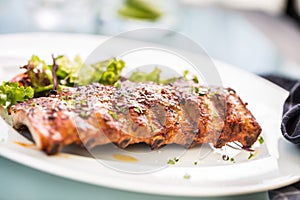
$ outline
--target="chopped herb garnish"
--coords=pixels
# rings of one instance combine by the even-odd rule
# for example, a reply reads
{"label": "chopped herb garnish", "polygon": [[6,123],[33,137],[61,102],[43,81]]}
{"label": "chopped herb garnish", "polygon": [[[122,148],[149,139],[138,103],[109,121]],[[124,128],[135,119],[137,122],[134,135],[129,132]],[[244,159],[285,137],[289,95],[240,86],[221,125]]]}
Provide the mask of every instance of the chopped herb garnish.
{"label": "chopped herb garnish", "polygon": [[195,160],[194,165],[197,165],[199,163],[196,161]]}
{"label": "chopped herb garnish", "polygon": [[88,116],[87,112],[83,111],[82,112],[81,111],[79,115],[81,116],[79,117],[86,118]]}
{"label": "chopped herb garnish", "polygon": [[154,129],[152,121],[149,123],[149,125],[152,133],[153,131],[154,133]]}
{"label": "chopped herb garnish", "polygon": [[127,109],[128,108],[122,107],[119,111],[120,113],[124,113]]}
{"label": "chopped herb garnish", "polygon": [[174,165],[175,163],[175,161],[170,159],[169,159],[167,163],[167,164]]}
{"label": "chopped herb garnish", "polygon": [[200,87],[201,88],[197,87],[193,87],[191,88],[192,92],[194,92],[200,96],[203,96],[208,94],[209,90],[210,89],[206,88]]}
{"label": "chopped herb garnish", "polygon": [[199,96],[203,96],[207,94],[208,94],[209,90],[206,88],[200,88],[198,91]]}
{"label": "chopped herb garnish", "polygon": [[192,177],[190,175],[186,173],[183,177],[185,179],[190,179]]}
{"label": "chopped herb garnish", "polygon": [[248,159],[250,159],[254,157],[254,154],[252,153],[250,153]]}
{"label": "chopped herb garnish", "polygon": [[144,110],[134,101],[130,100],[132,101],[130,101],[135,112],[139,114],[144,114]]}
{"label": "chopped herb garnish", "polygon": [[258,139],[259,143],[262,144],[264,143],[264,138],[261,136],[259,136]]}
{"label": "chopped herb garnish", "polygon": [[118,119],[118,115],[112,111],[109,111],[109,114],[114,118],[112,119],[117,120]]}
{"label": "chopped herb garnish", "polygon": [[230,158],[230,162],[235,163],[235,159],[234,158]]}
{"label": "chopped herb garnish", "polygon": [[144,114],[144,112],[141,107],[140,107],[136,105],[135,104],[134,111],[139,114]]}
{"label": "chopped herb garnish", "polygon": [[199,93],[199,88],[197,87],[192,87],[191,90],[192,92]]}
{"label": "chopped herb garnish", "polygon": [[118,80],[114,85],[114,87],[121,89],[119,88],[121,88],[121,84]]}
{"label": "chopped herb garnish", "polygon": [[171,165],[177,164],[175,163],[179,161],[179,158],[174,157],[173,159],[169,159],[167,164],[173,164]]}
{"label": "chopped herb garnish", "polygon": [[215,111],[213,114],[214,118],[218,118],[219,116],[217,112]]}
{"label": "chopped herb garnish", "polygon": [[126,107],[122,107],[118,106],[115,105],[114,107],[117,111],[119,113],[124,113],[125,112],[127,108]]}
{"label": "chopped herb garnish", "polygon": [[183,72],[183,80],[187,80],[187,76],[189,72],[190,71],[186,70]]}
{"label": "chopped herb garnish", "polygon": [[216,90],[209,93],[212,95],[216,95],[219,94],[219,91]]}
{"label": "chopped herb garnish", "polygon": [[194,76],[192,80],[195,82],[193,83],[199,83],[198,77],[196,76]]}

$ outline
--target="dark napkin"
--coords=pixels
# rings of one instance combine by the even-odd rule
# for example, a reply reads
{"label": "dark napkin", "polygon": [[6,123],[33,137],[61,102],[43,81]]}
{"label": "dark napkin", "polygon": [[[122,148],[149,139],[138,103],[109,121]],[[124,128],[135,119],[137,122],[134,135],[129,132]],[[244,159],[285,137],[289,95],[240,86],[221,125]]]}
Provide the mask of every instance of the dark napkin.
{"label": "dark napkin", "polygon": [[286,78],[273,75],[263,75],[263,77],[269,80],[282,87],[290,92],[288,97],[284,104],[283,111],[283,116],[281,126],[281,130],[284,137],[291,142],[295,144],[300,145],[300,81],[293,80]]}

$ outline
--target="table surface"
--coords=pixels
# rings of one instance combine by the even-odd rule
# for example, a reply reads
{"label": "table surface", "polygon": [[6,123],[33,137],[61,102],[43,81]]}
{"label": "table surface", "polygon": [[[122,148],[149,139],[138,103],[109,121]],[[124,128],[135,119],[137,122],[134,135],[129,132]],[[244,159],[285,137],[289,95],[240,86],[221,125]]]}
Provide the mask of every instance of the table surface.
{"label": "table surface", "polygon": [[[270,40],[266,34],[251,23],[251,20],[244,15],[236,11],[232,11],[213,7],[204,9],[194,6],[182,6],[180,13],[182,16],[180,21],[172,28],[187,35],[200,44],[205,48],[209,55],[217,58],[252,72],[260,74],[272,73],[300,79],[300,64],[296,59],[292,59],[279,48],[274,41]],[[0,185],[0,199],[77,199],[142,199],[189,199],[184,197],[172,197],[143,194],[116,190],[87,184],[69,180],[35,170],[0,157],[0,164],[1,168],[0,173],[1,178]],[[0,0],[0,34],[14,33],[19,32],[45,31],[45,30],[30,23],[30,17],[27,10],[22,8],[22,2],[15,0],[8,3],[4,3]],[[269,199],[269,194],[272,199],[285,196],[293,197],[300,196],[300,183],[291,186],[272,191],[241,196],[215,198],[218,199]],[[93,29],[89,31],[78,29],[73,32],[86,32],[94,34],[103,33],[108,33],[97,29]],[[66,31],[64,30],[56,29],[52,31]],[[20,14],[15,15],[16,11]],[[98,23],[93,26],[99,26]]]}

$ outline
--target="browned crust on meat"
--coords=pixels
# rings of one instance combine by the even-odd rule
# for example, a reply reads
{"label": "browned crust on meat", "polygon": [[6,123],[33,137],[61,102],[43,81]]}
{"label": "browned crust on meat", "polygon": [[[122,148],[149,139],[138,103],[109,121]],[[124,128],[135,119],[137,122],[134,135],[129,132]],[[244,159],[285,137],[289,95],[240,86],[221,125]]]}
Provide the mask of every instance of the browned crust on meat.
{"label": "browned crust on meat", "polygon": [[99,84],[93,84],[63,91],[59,95],[34,99],[15,105],[10,109],[13,120],[13,124],[16,129],[23,125],[27,126],[32,134],[37,146],[48,154],[55,154],[63,147],[72,143],[81,144],[88,148],[92,148],[98,145],[113,143],[121,148],[125,148],[129,145],[143,142],[147,144],[153,149],[169,144],[174,143],[188,147],[204,143],[213,143],[215,147],[220,148],[229,142],[238,141],[244,146],[249,147],[256,141],[261,131],[259,124],[243,102],[232,89],[224,89],[220,88],[209,90],[204,94],[190,90],[196,87],[204,88],[198,85],[179,81],[171,85],[160,85],[152,83],[133,83],[125,81],[120,89],[110,86],[106,86]]}
{"label": "browned crust on meat", "polygon": [[229,94],[226,97],[226,115],[225,124],[221,134],[215,146],[215,147],[219,148],[223,146],[227,143],[237,141],[241,143],[245,147],[251,147],[252,145],[257,139],[262,130],[260,126],[257,122],[255,118],[252,114],[246,107],[248,103],[243,103],[243,101],[237,96],[235,91],[229,88],[228,90]]}

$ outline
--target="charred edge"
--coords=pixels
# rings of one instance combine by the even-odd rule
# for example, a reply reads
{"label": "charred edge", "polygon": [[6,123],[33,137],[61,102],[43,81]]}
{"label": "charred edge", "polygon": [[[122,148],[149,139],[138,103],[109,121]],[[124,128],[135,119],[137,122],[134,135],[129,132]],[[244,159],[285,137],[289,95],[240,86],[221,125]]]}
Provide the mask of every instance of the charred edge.
{"label": "charred edge", "polygon": [[[214,145],[215,148],[220,148],[225,145],[223,144],[226,144],[226,141],[224,139],[220,139],[220,137]],[[223,133],[224,132],[220,133],[223,134]]]}
{"label": "charred edge", "polygon": [[243,147],[248,148],[250,148],[251,147],[254,142],[255,144],[255,142],[257,138],[253,137],[249,137],[248,135],[244,136],[245,144]]}
{"label": "charred edge", "polygon": [[151,145],[151,149],[153,150],[158,149],[163,146],[164,146],[163,142],[164,144],[164,140],[165,139],[161,138],[159,139],[154,140],[152,144]]}
{"label": "charred edge", "polygon": [[21,125],[14,128],[23,136],[27,139],[33,142],[34,144],[35,142],[31,133],[26,125]]}
{"label": "charred edge", "polygon": [[46,153],[49,155],[53,155],[59,152],[60,146],[58,143],[54,143],[51,149],[50,150],[46,150]]}
{"label": "charred edge", "polygon": [[126,148],[130,142],[130,138],[125,138],[127,139],[122,140],[118,145],[120,148]]}

